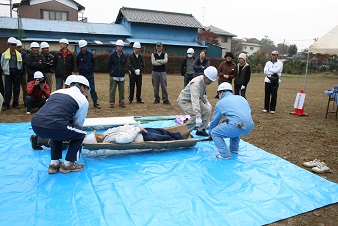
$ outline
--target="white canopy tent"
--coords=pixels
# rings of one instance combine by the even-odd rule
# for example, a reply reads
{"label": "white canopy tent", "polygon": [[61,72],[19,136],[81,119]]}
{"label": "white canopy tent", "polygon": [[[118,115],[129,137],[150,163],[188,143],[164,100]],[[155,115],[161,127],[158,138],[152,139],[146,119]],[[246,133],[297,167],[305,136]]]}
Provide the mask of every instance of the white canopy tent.
{"label": "white canopy tent", "polygon": [[309,53],[334,56],[332,55],[338,55],[338,25],[322,37],[309,47]]}

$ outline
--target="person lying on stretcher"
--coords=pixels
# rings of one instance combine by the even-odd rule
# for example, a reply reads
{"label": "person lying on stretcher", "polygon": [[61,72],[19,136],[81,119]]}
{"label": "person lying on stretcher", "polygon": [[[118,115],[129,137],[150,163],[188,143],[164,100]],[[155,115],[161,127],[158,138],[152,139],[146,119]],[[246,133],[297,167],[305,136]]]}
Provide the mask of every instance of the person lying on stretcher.
{"label": "person lying on stretcher", "polygon": [[[183,139],[181,134],[179,132],[175,133],[171,132],[161,128],[143,128],[138,126],[130,125],[123,125],[125,126],[114,127],[109,129],[102,134],[98,134],[95,129],[92,134],[87,134],[83,142],[84,143],[109,143],[111,142],[121,144],[125,144],[133,142],[154,141],[162,141],[179,140]],[[50,140],[47,138],[41,138],[35,135],[31,135],[31,138],[30,138],[33,150],[43,150],[42,146],[50,147]],[[67,149],[67,143],[63,143],[63,149]]]}

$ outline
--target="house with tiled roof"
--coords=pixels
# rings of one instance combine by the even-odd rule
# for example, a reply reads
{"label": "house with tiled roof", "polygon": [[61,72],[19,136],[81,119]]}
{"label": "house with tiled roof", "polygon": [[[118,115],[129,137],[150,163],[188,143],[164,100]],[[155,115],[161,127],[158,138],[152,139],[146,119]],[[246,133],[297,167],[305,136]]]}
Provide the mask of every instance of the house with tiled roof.
{"label": "house with tiled roof", "polygon": [[158,42],[162,42],[165,48],[165,51],[170,54],[181,55],[186,55],[187,48],[195,48],[195,53],[200,49],[206,49],[205,43],[202,43],[197,40],[198,34],[198,29],[203,28],[203,26],[192,14],[188,14],[151,10],[122,7],[119,12],[115,21],[115,24],[122,24],[132,35],[132,37],[126,39],[127,44],[137,41],[142,43],[142,52],[149,53],[155,51],[155,44]]}
{"label": "house with tiled roof", "polygon": [[[188,48],[193,47],[197,53],[208,48],[208,44],[202,41],[198,41],[198,30],[204,26],[191,14],[160,11],[122,7],[119,11],[115,23],[96,23],[80,22],[76,19],[70,20],[72,14],[85,8],[72,0],[57,0],[53,1],[43,0],[22,0],[20,4],[16,6],[22,17],[17,18],[5,17],[0,17],[0,51],[4,51],[7,47],[7,39],[12,36],[18,38],[23,42],[24,48],[29,48],[30,43],[34,41],[41,42],[46,40],[49,44],[51,50],[59,50],[58,41],[62,38],[67,38],[70,43],[70,51],[80,51],[77,44],[80,39],[85,39],[88,43],[88,49],[95,54],[99,54],[110,53],[114,48],[116,40],[121,39],[125,42],[124,53],[130,53],[133,51],[132,44],[137,41],[142,45],[141,53],[150,53],[156,50],[155,46],[157,42],[162,42],[165,50],[168,54],[185,56]],[[62,11],[63,8],[68,16],[56,14],[52,16],[44,17],[44,9],[49,7],[53,9],[55,13]],[[221,48],[217,47],[219,51],[214,51],[215,56],[208,54],[208,57],[221,57]],[[40,10],[40,18],[35,10]],[[20,13],[27,10],[26,14]],[[33,11],[30,15],[27,11]]]}
{"label": "house with tiled roof", "polygon": [[218,39],[217,39],[220,44],[220,45],[223,49],[222,52],[222,56],[226,55],[225,54],[225,52],[227,52],[231,51],[231,45],[233,36],[234,37],[236,37],[236,35],[226,31],[214,26],[210,25],[210,26],[205,27],[205,29],[210,31],[218,35],[219,36]]}

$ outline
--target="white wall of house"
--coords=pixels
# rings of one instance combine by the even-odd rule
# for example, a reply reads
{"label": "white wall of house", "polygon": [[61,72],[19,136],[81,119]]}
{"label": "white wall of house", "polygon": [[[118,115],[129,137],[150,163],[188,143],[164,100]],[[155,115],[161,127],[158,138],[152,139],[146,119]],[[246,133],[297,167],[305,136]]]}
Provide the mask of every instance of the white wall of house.
{"label": "white wall of house", "polygon": [[217,39],[220,44],[220,46],[222,46],[223,47],[222,52],[222,57],[224,57],[225,53],[231,51],[231,47],[232,37],[227,36],[223,35],[219,35],[219,38]]}
{"label": "white wall of house", "polygon": [[245,52],[248,56],[252,55],[256,52],[260,50],[261,46],[257,44],[251,43],[241,43],[242,45],[242,52]]}

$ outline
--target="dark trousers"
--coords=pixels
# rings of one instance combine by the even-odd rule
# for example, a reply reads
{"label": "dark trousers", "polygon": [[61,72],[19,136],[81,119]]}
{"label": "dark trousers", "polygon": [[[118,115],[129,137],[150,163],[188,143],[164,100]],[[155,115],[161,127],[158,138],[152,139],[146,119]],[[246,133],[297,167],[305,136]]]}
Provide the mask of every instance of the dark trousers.
{"label": "dark trousers", "polygon": [[47,99],[43,98],[39,101],[34,101],[32,98],[32,96],[27,95],[25,101],[27,108],[27,112],[31,112],[32,107],[33,108],[37,108],[39,109],[45,104],[46,100]]}
{"label": "dark trousers", "polygon": [[10,75],[5,75],[5,88],[4,105],[8,107],[10,106],[10,102],[12,98],[12,91],[13,93],[13,107],[15,107],[19,105],[19,101],[18,101],[20,93],[20,71],[17,69],[10,69]]}
{"label": "dark trousers", "polygon": [[21,74],[20,78],[21,90],[22,90],[23,102],[25,105],[26,107],[25,99],[26,101],[27,91],[27,75],[25,74]]}
{"label": "dark trousers", "polygon": [[184,77],[184,87],[186,87],[189,82],[194,78],[194,74],[185,74]]}
{"label": "dark trousers", "polygon": [[63,87],[63,85],[65,81],[63,78],[57,77],[56,78],[56,90],[64,88]]}
{"label": "dark trousers", "polygon": [[141,96],[142,80],[142,76],[129,76],[130,79],[129,84],[129,101],[133,101],[134,96],[135,86],[136,84],[136,100],[139,101],[137,102],[142,101]]}
{"label": "dark trousers", "polygon": [[236,95],[240,95],[245,98],[246,98],[245,94],[246,96],[246,90],[247,86],[243,89],[241,89],[241,87],[242,85],[235,84],[234,86],[235,94]]}
{"label": "dark trousers", "polygon": [[[279,83],[267,83],[266,81],[265,86],[265,96],[264,109],[269,111],[275,111],[277,102],[277,93],[279,85]],[[271,97],[271,101],[270,99]]]}
{"label": "dark trousers", "polygon": [[62,149],[63,141],[69,141],[68,151],[66,155],[65,160],[73,162],[78,160],[78,153],[80,152],[82,144],[86,134],[86,131],[80,126],[74,125],[76,126],[69,125],[63,128],[62,126],[54,125],[53,128],[45,128],[39,127],[39,119],[34,119],[33,116],[32,125],[33,130],[40,138],[50,138],[51,150],[51,160],[58,160],[62,158]]}
{"label": "dark trousers", "polygon": [[94,105],[96,105],[98,100],[98,98],[97,94],[95,90],[95,86],[94,73],[86,74],[82,73],[84,74],[80,74],[87,78],[88,82],[89,82],[90,90],[90,94]]}
{"label": "dark trousers", "polygon": [[0,92],[3,97],[4,97],[4,86],[2,74],[2,72],[0,69]]}

